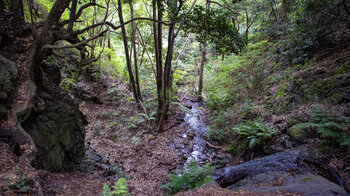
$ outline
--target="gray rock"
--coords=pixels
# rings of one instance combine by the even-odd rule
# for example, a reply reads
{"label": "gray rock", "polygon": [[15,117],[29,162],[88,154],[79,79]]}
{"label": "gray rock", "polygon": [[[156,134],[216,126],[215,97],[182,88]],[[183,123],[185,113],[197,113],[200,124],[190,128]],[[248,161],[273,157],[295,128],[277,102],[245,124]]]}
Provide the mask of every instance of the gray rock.
{"label": "gray rock", "polygon": [[6,95],[14,88],[16,79],[17,79],[18,75],[17,67],[15,63],[11,61],[7,60],[7,59],[0,55],[0,92],[4,95],[0,96],[3,98],[7,98],[8,97],[3,94],[6,93]]}
{"label": "gray rock", "polygon": [[33,166],[40,169],[44,169],[55,172],[61,171],[67,169],[72,165],[79,164],[85,153],[84,143],[85,135],[84,127],[87,122],[86,122],[85,118],[76,105],[72,105],[72,103],[68,103],[59,98],[44,92],[39,92],[39,98],[41,105],[40,111],[33,111],[29,117],[22,125],[25,130],[31,135],[37,147],[38,151],[36,158],[33,162]]}
{"label": "gray rock", "polygon": [[10,92],[14,89],[16,85],[16,81],[18,77],[18,73],[17,66],[14,62],[10,61],[2,56],[0,54],[0,119],[4,118],[6,114],[6,108],[4,103],[5,103],[7,99]]}
{"label": "gray rock", "polygon": [[46,80],[45,82],[54,84],[54,85],[58,86],[60,84],[61,80],[61,73],[59,68],[55,63],[49,62],[44,62],[41,64],[41,68],[43,72],[44,76],[44,80]]}
{"label": "gray rock", "polygon": [[242,190],[248,190],[252,192],[262,194],[281,193],[285,192],[306,195],[317,195],[321,196],[340,195],[349,195],[343,188],[338,185],[319,175],[311,175],[313,174],[305,175],[289,175],[286,173],[275,172],[273,171],[271,172],[267,171],[266,173],[262,173],[252,177],[253,178],[246,178],[238,183],[227,188],[233,191]]}
{"label": "gray rock", "polygon": [[[304,147],[300,147],[295,149],[277,153],[261,158],[246,162],[240,165],[220,169],[212,171],[212,177],[221,187],[225,187],[233,191],[242,190],[247,190],[261,194],[266,194],[282,192],[288,192],[297,193],[305,195],[349,195],[342,187],[342,182],[339,177],[335,174],[333,170],[329,169],[311,153]],[[321,176],[327,176],[329,180],[323,177]]]}

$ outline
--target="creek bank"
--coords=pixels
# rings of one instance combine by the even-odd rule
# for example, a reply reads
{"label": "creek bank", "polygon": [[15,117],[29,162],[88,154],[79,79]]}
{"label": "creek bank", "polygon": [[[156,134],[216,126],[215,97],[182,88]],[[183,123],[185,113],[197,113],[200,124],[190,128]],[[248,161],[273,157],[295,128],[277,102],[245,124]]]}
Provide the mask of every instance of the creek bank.
{"label": "creek bank", "polygon": [[300,147],[282,152],[277,153],[264,157],[252,160],[236,166],[228,167],[212,171],[212,177],[222,188],[226,188],[232,191],[248,190],[251,192],[261,194],[274,194],[279,192],[312,195],[349,195],[343,188],[342,182],[338,175],[333,170],[326,167],[324,163],[315,157],[311,151],[304,146],[300,146]]}

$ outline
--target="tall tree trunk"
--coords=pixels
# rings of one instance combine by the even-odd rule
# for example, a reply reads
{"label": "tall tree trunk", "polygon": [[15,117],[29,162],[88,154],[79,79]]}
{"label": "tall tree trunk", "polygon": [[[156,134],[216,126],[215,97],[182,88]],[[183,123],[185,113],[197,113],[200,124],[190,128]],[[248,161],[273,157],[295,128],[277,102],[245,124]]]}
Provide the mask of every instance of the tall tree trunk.
{"label": "tall tree trunk", "polygon": [[200,97],[202,96],[203,82],[203,77],[204,69],[206,54],[206,43],[202,43],[204,44],[200,44],[201,55],[201,59],[199,71],[199,80],[198,93],[198,97],[202,98]]}
{"label": "tall tree trunk", "polygon": [[75,20],[77,5],[77,0],[72,0],[72,4],[70,12],[70,16],[68,26],[68,30],[70,33],[73,29],[74,24]]}
{"label": "tall tree trunk", "polygon": [[248,40],[249,28],[249,18],[248,11],[249,10],[245,9],[246,19],[246,25],[245,36],[246,40]]}
{"label": "tall tree trunk", "polygon": [[169,27],[168,42],[168,46],[166,58],[165,60],[164,71],[162,79],[162,93],[163,103],[161,115],[158,127],[158,131],[162,131],[164,122],[166,118],[169,107],[170,101],[170,91],[172,83],[171,82],[171,75],[172,59],[174,47],[175,35],[175,25],[170,23]]}
{"label": "tall tree trunk", "polygon": [[13,14],[14,18],[15,33],[17,36],[21,34],[22,32],[23,14],[22,16],[23,5],[23,1],[21,0],[11,0],[11,10]]}
{"label": "tall tree trunk", "polygon": [[[136,90],[138,98],[138,100],[142,102],[142,98],[140,88],[139,80],[138,63],[138,56],[136,46],[136,25],[137,25],[134,21],[131,23],[132,27],[132,48],[134,55],[134,66],[135,74]],[[131,20],[135,19],[134,18],[134,11],[132,1],[129,1],[131,17]]]}
{"label": "tall tree trunk", "polygon": [[126,31],[124,23],[122,9],[122,5],[121,0],[118,0],[118,13],[121,26],[123,41],[125,53],[125,55],[127,66],[130,82],[133,93],[133,95],[137,104],[139,103],[135,82],[132,70],[132,67],[129,55],[128,43],[126,35]]}
{"label": "tall tree trunk", "polygon": [[[161,29],[157,30],[162,27],[161,25],[156,22],[153,22],[154,42],[155,46],[156,66],[156,83],[157,89],[158,109],[158,114],[160,114],[162,110],[163,103],[162,96],[162,74],[163,76],[162,61],[161,57],[162,49],[162,33]],[[157,12],[158,10],[158,20],[161,19],[161,14],[162,16],[161,10],[158,6],[157,10],[157,4],[159,6],[160,5],[159,1],[157,2],[156,0],[152,0],[153,12],[153,19],[157,21]]]}

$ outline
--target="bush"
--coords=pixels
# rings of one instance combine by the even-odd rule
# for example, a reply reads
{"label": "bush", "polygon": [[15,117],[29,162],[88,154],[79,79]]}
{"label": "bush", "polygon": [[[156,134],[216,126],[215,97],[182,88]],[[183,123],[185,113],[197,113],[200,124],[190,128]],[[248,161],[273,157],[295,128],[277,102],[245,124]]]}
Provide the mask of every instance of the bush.
{"label": "bush", "polygon": [[235,125],[233,129],[238,136],[227,148],[227,150],[234,154],[238,153],[238,152],[246,149],[247,148],[252,148],[257,146],[261,144],[272,137],[272,136],[275,132],[275,130],[268,127],[260,120],[262,119],[257,119],[253,121],[244,121],[236,126]]}
{"label": "bush", "polygon": [[350,134],[348,133],[350,126],[350,118],[346,117],[330,112],[326,112],[319,108],[314,108],[312,111],[311,118],[309,122],[297,124],[293,127],[304,128],[316,128],[317,133],[321,134],[321,138],[322,138],[320,146],[321,146],[321,150],[325,150],[329,147],[341,147],[350,146]]}
{"label": "bush", "polygon": [[168,175],[170,180],[171,181],[166,184],[164,184],[160,186],[161,188],[165,190],[167,194],[174,194],[183,190],[184,189],[193,189],[199,187],[208,182],[212,181],[211,177],[211,172],[213,168],[214,167],[211,167],[209,163],[208,163],[201,167],[197,164],[195,160],[191,159],[187,165],[185,166],[185,170],[177,170],[176,173],[178,174],[170,174]]}

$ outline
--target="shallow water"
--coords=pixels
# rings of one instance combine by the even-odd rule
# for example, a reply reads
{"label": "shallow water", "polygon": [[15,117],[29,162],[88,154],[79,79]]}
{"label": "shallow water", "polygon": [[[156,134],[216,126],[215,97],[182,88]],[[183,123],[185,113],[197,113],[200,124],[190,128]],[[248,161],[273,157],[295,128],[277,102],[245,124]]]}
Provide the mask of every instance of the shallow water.
{"label": "shallow water", "polygon": [[188,125],[189,129],[185,131],[182,135],[182,141],[189,137],[194,138],[192,139],[193,145],[193,149],[186,149],[182,144],[180,151],[187,159],[184,165],[187,165],[190,160],[193,159],[198,163],[202,165],[206,163],[214,156],[215,151],[211,149],[206,149],[206,142],[205,137],[207,137],[207,133],[208,129],[204,124],[202,120],[202,117],[200,108],[200,104],[197,102],[190,102],[191,106],[191,112],[185,110],[184,124]]}

